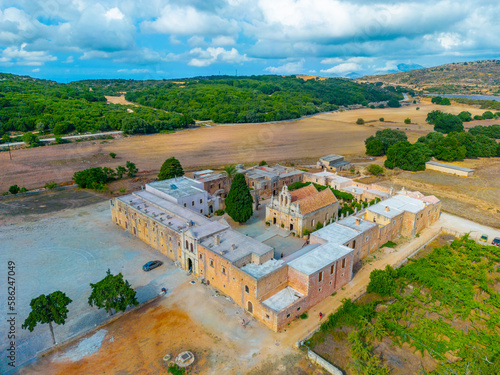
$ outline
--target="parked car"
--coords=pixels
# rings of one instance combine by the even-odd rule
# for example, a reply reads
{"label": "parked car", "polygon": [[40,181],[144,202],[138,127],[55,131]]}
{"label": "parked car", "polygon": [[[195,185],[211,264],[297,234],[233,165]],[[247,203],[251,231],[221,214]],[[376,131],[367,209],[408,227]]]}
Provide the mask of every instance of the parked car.
{"label": "parked car", "polygon": [[483,234],[480,238],[480,242],[482,242],[487,243],[488,237],[487,235]]}
{"label": "parked car", "polygon": [[499,246],[500,248],[500,237],[496,237],[492,242],[492,245],[497,246]]}
{"label": "parked car", "polygon": [[158,260],[154,260],[156,261],[150,261],[143,265],[143,271],[149,271],[162,265],[164,263]]}

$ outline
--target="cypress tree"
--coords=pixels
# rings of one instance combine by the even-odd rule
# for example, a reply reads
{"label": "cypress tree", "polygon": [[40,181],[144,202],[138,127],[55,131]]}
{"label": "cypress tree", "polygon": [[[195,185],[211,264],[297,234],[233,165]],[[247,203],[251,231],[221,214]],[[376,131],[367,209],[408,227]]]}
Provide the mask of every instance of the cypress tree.
{"label": "cypress tree", "polygon": [[175,157],[171,157],[164,162],[160,170],[160,172],[158,176],[158,180],[163,180],[170,179],[175,177],[179,177],[184,175],[184,172],[182,167],[180,163]]}
{"label": "cypress tree", "polygon": [[233,220],[239,223],[245,222],[252,216],[253,210],[253,200],[247,185],[243,174],[237,173],[233,179],[229,193],[225,201],[226,207],[226,211]]}

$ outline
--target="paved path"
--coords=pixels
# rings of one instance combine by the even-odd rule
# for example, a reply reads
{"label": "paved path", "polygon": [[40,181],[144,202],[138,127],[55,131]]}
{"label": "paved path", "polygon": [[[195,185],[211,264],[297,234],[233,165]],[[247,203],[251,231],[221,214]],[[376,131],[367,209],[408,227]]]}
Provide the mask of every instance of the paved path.
{"label": "paved path", "polygon": [[490,244],[494,237],[500,237],[500,230],[471,221],[457,216],[442,212],[441,214],[440,221],[444,229],[445,228],[449,228],[458,232],[465,233],[470,233],[470,237],[478,240],[480,236],[484,234],[488,235],[488,244]]}
{"label": "paved path", "polygon": [[[78,139],[91,137],[102,136],[121,134],[124,132],[122,131],[114,131],[110,132],[106,132],[90,134],[77,135],[71,136],[66,136],[60,138],[64,139]],[[56,138],[43,138],[45,139],[40,139],[41,142],[51,142],[55,141]],[[25,145],[25,142],[13,142],[9,145],[14,146]],[[6,144],[2,144],[2,147],[8,145]]]}

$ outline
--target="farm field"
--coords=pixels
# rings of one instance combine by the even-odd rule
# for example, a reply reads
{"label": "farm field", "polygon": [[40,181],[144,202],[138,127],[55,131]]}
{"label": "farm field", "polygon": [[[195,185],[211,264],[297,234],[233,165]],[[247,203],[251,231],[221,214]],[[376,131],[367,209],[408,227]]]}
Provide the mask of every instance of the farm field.
{"label": "farm field", "polygon": [[[401,108],[371,109],[367,108],[358,110],[323,114],[301,120],[267,124],[224,125],[183,130],[172,134],[157,134],[104,141],[100,140],[17,150],[13,151],[13,160],[9,160],[9,152],[0,152],[0,191],[6,191],[11,184],[25,186],[29,189],[42,186],[47,182],[54,181],[59,183],[71,180],[74,172],[96,166],[103,166],[115,168],[129,160],[135,163],[140,170],[158,171],[164,160],[171,156],[176,156],[186,170],[207,167],[218,167],[232,163],[251,163],[265,160],[269,163],[304,162],[315,162],[319,156],[332,153],[355,157],[365,154],[364,140],[378,130],[389,128],[406,130],[409,140],[413,141],[433,130],[432,126],[425,123],[426,113],[438,109],[457,114],[463,110],[469,110],[473,115],[482,114],[483,110],[463,105],[453,105],[445,108],[425,102]],[[354,124],[359,117],[365,120],[364,126]],[[403,120],[408,117],[412,119],[412,124],[406,125]],[[118,154],[115,160],[108,156],[110,152]],[[384,118],[385,122],[380,122],[379,118]]]}
{"label": "farm field", "polygon": [[500,356],[499,321],[500,317],[498,265],[500,253],[497,247],[477,245],[473,240],[457,239],[452,242],[453,236],[443,235],[406,265],[397,270],[379,271],[379,276],[372,291],[353,303],[349,300],[323,323],[320,331],[307,341],[306,345],[320,355],[344,370],[346,374],[368,373],[373,374],[445,373],[498,374],[500,370]]}

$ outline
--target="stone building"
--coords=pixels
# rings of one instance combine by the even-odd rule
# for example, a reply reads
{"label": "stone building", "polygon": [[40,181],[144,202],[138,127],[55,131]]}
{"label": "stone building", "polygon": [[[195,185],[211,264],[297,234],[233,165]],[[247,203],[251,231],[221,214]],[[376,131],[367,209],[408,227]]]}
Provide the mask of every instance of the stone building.
{"label": "stone building", "polygon": [[[189,181],[172,187],[175,181],[167,180],[145,185],[145,189],[128,195],[112,199],[110,205],[113,222],[169,258],[179,267],[187,271],[221,291],[263,324],[276,331],[280,330],[311,307],[349,283],[353,274],[353,265],[389,240],[401,235],[411,236],[436,221],[439,216],[440,202],[433,196],[426,197],[419,193],[402,191],[396,196],[372,206],[357,214],[364,217],[351,216],[331,224],[313,233],[310,238],[310,244],[278,260],[273,248],[232,229],[223,218],[207,218],[193,205],[189,204],[198,192],[192,194],[193,187]],[[283,201],[276,204],[288,206],[311,196],[320,196],[316,189],[296,190],[294,202],[290,191],[283,187],[282,194]],[[327,192],[323,198],[329,200]],[[296,208],[301,209],[300,204],[295,204]]]}
{"label": "stone building", "polygon": [[175,203],[205,215],[210,215],[219,209],[220,197],[210,195],[207,191],[203,189],[203,183],[187,177],[178,177],[172,179],[157,181],[146,185],[145,190],[174,203]]}
{"label": "stone building", "polygon": [[305,172],[279,165],[272,166],[274,167],[264,166],[258,166],[247,169],[248,170],[240,169],[237,171],[245,175],[246,182],[250,189],[256,190],[261,198],[267,198],[277,194],[282,188],[296,182],[301,182]]}
{"label": "stone building", "polygon": [[211,170],[204,170],[193,173],[193,178],[203,184],[203,189],[207,191],[211,195],[222,198],[226,197],[230,189],[231,181],[225,173],[217,173]]}
{"label": "stone building", "polygon": [[344,156],[332,154],[321,157],[317,163],[318,167],[324,168],[328,171],[338,172],[339,171],[345,171],[354,168],[354,164],[348,161],[344,160]]}
{"label": "stone building", "polygon": [[166,199],[159,189],[147,189],[111,200],[112,221],[172,260],[181,268],[192,273],[230,297],[240,306],[270,328],[276,331],[282,328],[312,306],[347,284],[352,276],[353,250],[347,247],[330,243],[326,239],[320,244],[310,245],[282,259],[274,259],[274,249],[249,237],[231,229],[224,219],[212,220],[188,208]]}
{"label": "stone building", "polygon": [[455,175],[465,177],[469,177],[473,176],[474,170],[469,168],[461,167],[449,164],[442,163],[434,161],[427,161],[426,164],[426,170],[433,170],[441,172]]}
{"label": "stone building", "polygon": [[266,221],[273,225],[281,226],[292,232],[302,235],[305,229],[310,230],[315,229],[318,223],[325,225],[337,219],[339,204],[335,196],[329,188],[319,192],[312,184],[296,190],[289,191],[287,186],[284,186],[278,196],[272,198],[271,202],[266,207]]}

